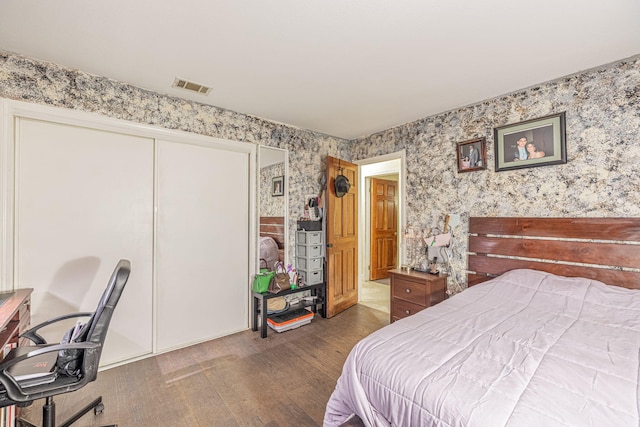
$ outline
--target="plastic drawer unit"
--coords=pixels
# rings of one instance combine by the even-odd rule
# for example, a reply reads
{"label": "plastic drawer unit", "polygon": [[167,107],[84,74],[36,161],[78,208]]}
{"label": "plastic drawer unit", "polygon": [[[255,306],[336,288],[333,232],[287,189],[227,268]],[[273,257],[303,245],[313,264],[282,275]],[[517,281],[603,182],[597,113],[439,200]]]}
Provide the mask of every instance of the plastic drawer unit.
{"label": "plastic drawer unit", "polygon": [[324,259],[322,255],[323,250],[324,238],[323,231],[297,231],[296,236],[296,266],[298,273],[304,280],[304,284],[311,285],[324,282],[324,276],[323,272],[324,264]]}

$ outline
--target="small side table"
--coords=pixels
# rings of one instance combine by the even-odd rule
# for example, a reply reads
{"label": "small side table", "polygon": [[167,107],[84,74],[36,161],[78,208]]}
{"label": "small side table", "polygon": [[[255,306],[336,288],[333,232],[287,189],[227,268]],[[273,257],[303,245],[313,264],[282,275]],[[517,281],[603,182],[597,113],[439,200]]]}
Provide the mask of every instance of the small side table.
{"label": "small side table", "polygon": [[253,292],[252,317],[252,331],[258,331],[258,316],[260,313],[261,319],[261,338],[267,338],[267,315],[266,304],[269,299],[306,291],[311,291],[311,295],[317,297],[314,302],[297,304],[289,309],[291,310],[303,307],[312,307],[312,311],[315,313],[319,311],[322,318],[326,318],[326,284],[324,282],[316,284],[307,285],[293,289],[286,290],[275,293],[271,293],[267,292],[263,293]]}
{"label": "small side table", "polygon": [[395,269],[389,271],[391,280],[391,298],[390,321],[391,323],[402,318],[407,317],[444,300],[447,286],[447,274],[432,275],[428,273],[411,270]]}

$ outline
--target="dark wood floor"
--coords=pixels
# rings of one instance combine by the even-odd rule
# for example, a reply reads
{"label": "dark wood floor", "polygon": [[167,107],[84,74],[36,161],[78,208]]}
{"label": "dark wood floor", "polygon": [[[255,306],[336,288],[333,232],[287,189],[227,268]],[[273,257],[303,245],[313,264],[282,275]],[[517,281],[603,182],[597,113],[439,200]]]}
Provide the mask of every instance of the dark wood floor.
{"label": "dark wood floor", "polygon": [[[279,334],[270,330],[267,339],[261,339],[258,332],[247,331],[100,372],[97,380],[79,391],[56,397],[58,423],[98,395],[103,395],[106,410],[100,415],[88,414],[73,426],[90,427],[117,423],[119,427],[168,426],[321,426],[326,404],[334,388],[347,355],[356,342],[389,322],[389,314],[361,305],[357,305],[330,319],[323,319],[317,315],[309,325]],[[42,400],[23,410],[23,417],[40,425]]]}

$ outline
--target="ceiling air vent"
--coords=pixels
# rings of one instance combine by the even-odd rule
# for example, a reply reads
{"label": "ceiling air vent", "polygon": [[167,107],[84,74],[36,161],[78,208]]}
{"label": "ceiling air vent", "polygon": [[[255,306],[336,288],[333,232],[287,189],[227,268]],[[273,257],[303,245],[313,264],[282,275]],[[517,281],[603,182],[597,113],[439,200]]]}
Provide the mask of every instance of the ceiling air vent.
{"label": "ceiling air vent", "polygon": [[208,95],[212,88],[192,82],[182,79],[176,78],[172,86],[175,87],[194,92],[206,95]]}

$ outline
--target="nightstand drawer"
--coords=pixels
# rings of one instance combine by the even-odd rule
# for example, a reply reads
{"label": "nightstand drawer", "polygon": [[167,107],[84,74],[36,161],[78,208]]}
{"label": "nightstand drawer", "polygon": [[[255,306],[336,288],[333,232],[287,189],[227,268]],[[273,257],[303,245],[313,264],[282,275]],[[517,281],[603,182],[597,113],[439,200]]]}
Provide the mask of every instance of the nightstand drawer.
{"label": "nightstand drawer", "polygon": [[390,322],[392,323],[397,320],[411,315],[423,309],[438,303],[444,300],[447,283],[447,275],[444,274],[434,275],[424,272],[418,272],[413,270],[395,269],[389,271],[391,282],[391,297]]}
{"label": "nightstand drawer", "polygon": [[407,301],[401,300],[394,298],[392,304],[393,309],[391,315],[396,318],[404,318],[412,315],[424,309],[424,305],[415,304]]}
{"label": "nightstand drawer", "polygon": [[427,296],[429,292],[429,285],[424,283],[418,283],[413,281],[405,280],[401,278],[396,278],[393,288],[393,293],[392,297],[404,300],[424,306],[427,304]]}

